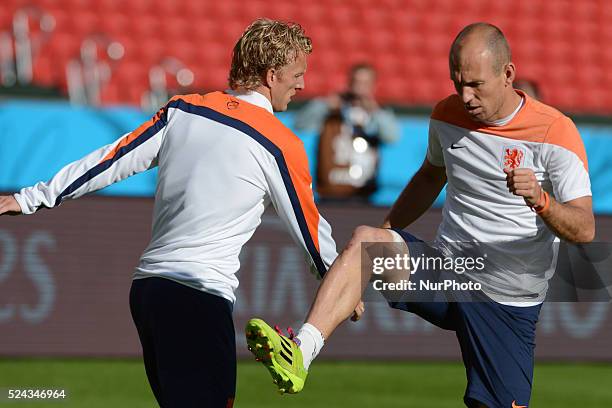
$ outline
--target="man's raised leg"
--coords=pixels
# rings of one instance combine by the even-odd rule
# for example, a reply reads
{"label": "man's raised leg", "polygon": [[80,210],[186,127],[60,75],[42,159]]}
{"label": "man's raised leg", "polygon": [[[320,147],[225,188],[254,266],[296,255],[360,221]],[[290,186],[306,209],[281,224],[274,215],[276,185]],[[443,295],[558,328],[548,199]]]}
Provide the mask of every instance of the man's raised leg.
{"label": "man's raised leg", "polygon": [[[398,242],[395,236],[395,232],[385,229],[364,226],[360,226],[355,230],[351,239],[346,247],[334,262],[325,277],[319,288],[305,322],[317,328],[325,339],[329,338],[338,325],[350,317],[361,298],[373,273],[372,268],[367,265],[361,265],[361,255],[362,243],[369,243]],[[406,247],[402,239],[401,244]]]}
{"label": "man's raised leg", "polygon": [[[351,239],[346,247],[334,262],[323,279],[305,323],[296,336],[288,338],[281,333],[277,333],[261,319],[251,319],[247,325],[246,332],[248,347],[271,373],[281,392],[295,393],[302,389],[310,363],[316,356],[323,345],[324,339],[329,338],[338,325],[351,316],[357,306],[373,272],[371,267],[361,265],[362,258],[361,253],[362,243],[401,242],[401,251],[407,253],[408,249],[403,240],[394,232],[390,230],[365,226],[360,226],[355,230]],[[406,279],[410,276],[406,269]]]}

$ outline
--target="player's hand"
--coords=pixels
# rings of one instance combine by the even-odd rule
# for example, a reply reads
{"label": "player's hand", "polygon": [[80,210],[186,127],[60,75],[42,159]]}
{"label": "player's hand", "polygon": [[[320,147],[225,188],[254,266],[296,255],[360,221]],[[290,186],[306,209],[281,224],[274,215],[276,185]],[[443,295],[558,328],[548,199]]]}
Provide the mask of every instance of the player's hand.
{"label": "player's hand", "polygon": [[18,203],[13,196],[0,196],[0,215],[17,215],[22,213],[21,209]]}
{"label": "player's hand", "polygon": [[356,322],[360,319],[365,310],[365,306],[363,302],[363,301],[360,300],[354,311],[352,316],[351,317],[351,321]]}
{"label": "player's hand", "polygon": [[522,196],[526,204],[531,207],[539,205],[541,198],[542,190],[533,170],[528,168],[517,168],[513,170],[504,169],[506,176],[507,186],[510,192],[517,196]]}

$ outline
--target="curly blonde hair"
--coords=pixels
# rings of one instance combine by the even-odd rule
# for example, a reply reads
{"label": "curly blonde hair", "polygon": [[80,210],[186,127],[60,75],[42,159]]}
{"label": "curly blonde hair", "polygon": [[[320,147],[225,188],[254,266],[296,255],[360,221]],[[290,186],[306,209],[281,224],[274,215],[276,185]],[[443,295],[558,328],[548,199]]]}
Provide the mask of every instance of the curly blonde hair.
{"label": "curly blonde hair", "polygon": [[298,23],[290,23],[262,18],[254,21],[245,31],[235,45],[233,50],[231,67],[228,81],[231,89],[240,89],[253,90],[261,85],[268,69],[278,69],[294,61],[300,52],[307,54],[312,53],[312,46],[311,39],[305,35],[303,28]]}

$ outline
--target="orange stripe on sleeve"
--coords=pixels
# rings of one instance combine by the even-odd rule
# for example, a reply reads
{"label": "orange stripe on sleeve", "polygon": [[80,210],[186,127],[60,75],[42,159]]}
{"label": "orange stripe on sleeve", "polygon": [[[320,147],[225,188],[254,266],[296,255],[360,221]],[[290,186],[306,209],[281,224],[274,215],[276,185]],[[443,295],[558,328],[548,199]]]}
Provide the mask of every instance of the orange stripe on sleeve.
{"label": "orange stripe on sleeve", "polygon": [[556,145],[564,148],[574,153],[579,157],[588,173],[588,161],[584,144],[574,123],[567,117],[563,116],[556,120],[549,128],[544,143]]}
{"label": "orange stripe on sleeve", "polygon": [[[114,147],[112,151],[107,154],[101,161],[101,163],[108,160],[112,159],[116,155],[119,150],[129,144],[147,130],[161,120],[163,116],[166,112],[166,107],[163,107],[148,121],[139,126],[139,127],[127,135]],[[172,101],[180,98],[180,96],[176,96],[169,100]]]}

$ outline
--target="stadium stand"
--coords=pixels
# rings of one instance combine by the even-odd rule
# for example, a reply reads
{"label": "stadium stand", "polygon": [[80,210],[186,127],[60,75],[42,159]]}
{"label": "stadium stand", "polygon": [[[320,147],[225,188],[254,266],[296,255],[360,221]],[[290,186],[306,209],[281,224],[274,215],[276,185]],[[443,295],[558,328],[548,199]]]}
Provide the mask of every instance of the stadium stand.
{"label": "stadium stand", "polygon": [[225,87],[231,47],[247,23],[257,16],[265,16],[299,21],[314,39],[315,51],[310,60],[309,75],[303,97],[319,96],[343,88],[344,73],[351,64],[364,60],[372,61],[380,74],[379,95],[382,102],[406,105],[430,105],[452,91],[446,67],[448,47],[456,31],[469,22],[486,20],[499,25],[513,44],[514,58],[521,76],[538,79],[545,102],[570,112],[604,114],[612,112],[612,72],[607,69],[612,61],[612,48],[607,46],[612,40],[612,1],[594,0],[536,2],[528,0],[510,2],[479,0],[409,0],[359,1],[339,0],[314,0],[306,7],[280,0],[223,1],[151,0],[4,0],[0,13],[0,31],[10,31],[13,12],[27,5],[36,5],[51,14],[56,20],[55,30],[35,59],[34,82],[44,85],[57,85],[66,90],[65,64],[78,54],[80,44],[89,34],[102,32],[125,45],[125,56],[115,68],[112,78],[102,91],[102,103],[107,104],[127,103],[138,105],[148,85],[148,69],[165,56],[177,57],[195,73],[194,89],[201,91]]}

